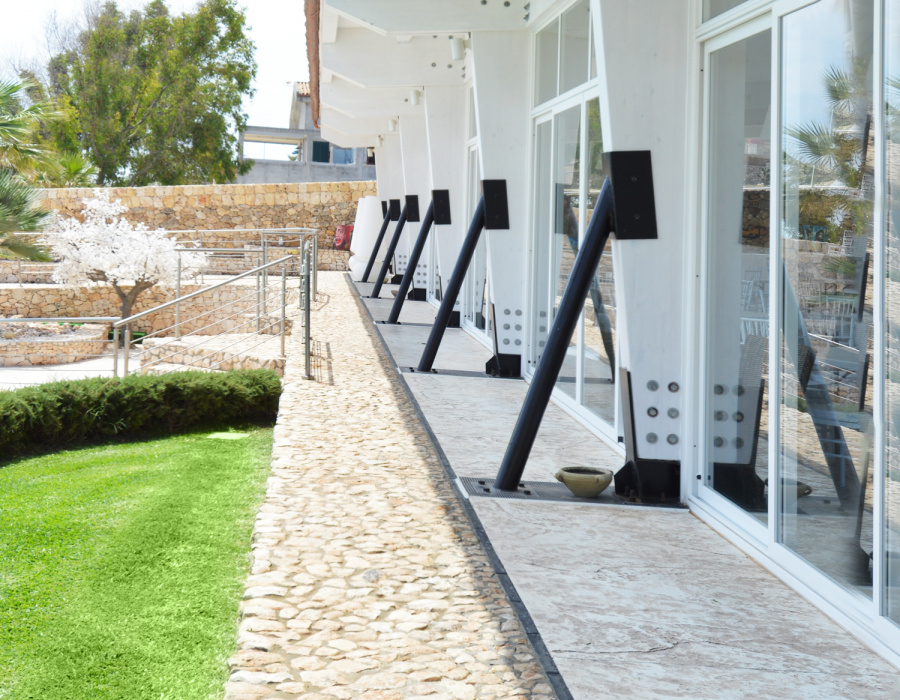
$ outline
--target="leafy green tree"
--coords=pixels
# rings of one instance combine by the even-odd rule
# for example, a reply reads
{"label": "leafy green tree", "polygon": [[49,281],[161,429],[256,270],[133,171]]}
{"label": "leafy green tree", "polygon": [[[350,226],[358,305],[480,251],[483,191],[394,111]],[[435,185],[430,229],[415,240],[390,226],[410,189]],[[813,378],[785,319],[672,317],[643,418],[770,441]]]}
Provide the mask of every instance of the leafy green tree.
{"label": "leafy green tree", "polygon": [[256,72],[253,43],[246,35],[246,17],[234,0],[203,0],[193,13],[171,16],[163,0],[152,0],[144,9],[125,14],[112,0],[102,5],[72,45],[52,58],[48,67],[51,92],[70,119],[52,131],[55,145],[59,151],[85,153],[97,167],[97,182],[100,186],[226,182],[250,168],[238,159],[236,133],[247,124],[241,101],[253,93],[251,84]]}

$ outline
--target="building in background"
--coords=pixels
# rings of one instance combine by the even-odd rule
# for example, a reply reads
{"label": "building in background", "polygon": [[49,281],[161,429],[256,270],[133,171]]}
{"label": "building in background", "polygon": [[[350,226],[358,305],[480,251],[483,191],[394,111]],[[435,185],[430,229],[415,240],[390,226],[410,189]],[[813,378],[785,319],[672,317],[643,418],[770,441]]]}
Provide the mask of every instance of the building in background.
{"label": "building in background", "polygon": [[324,140],[311,115],[309,83],[294,82],[288,128],[268,127],[248,125],[240,138],[241,156],[254,160],[254,165],[248,173],[237,177],[237,184],[354,181],[375,179],[375,162],[373,149],[368,147],[343,148]]}

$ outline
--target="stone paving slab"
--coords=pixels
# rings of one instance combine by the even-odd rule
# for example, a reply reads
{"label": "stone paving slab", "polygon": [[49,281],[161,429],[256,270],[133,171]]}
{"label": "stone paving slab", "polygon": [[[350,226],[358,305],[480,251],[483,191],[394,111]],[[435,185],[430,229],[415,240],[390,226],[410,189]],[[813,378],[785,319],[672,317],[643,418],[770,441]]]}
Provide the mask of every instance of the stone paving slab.
{"label": "stone paving slab", "polygon": [[312,327],[316,346],[315,381],[303,380],[302,339],[296,335],[289,342],[285,386],[275,431],[271,474],[254,532],[251,575],[247,579],[237,645],[225,694],[226,700],[358,698],[364,700],[508,698],[544,700],[555,697],[526,635],[405,392],[343,274],[321,273]]}

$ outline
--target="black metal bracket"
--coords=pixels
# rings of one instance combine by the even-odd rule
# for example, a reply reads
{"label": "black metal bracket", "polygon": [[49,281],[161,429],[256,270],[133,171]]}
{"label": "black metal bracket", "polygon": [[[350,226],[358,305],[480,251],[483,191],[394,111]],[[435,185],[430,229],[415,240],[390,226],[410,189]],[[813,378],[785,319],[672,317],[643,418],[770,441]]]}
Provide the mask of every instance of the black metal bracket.
{"label": "black metal bracket", "polygon": [[382,216],[385,217],[388,215],[388,202],[385,200],[381,200]]}
{"label": "black metal bracket", "polygon": [[432,200],[434,207],[434,221],[435,225],[449,225],[452,223],[451,218],[451,214],[449,190],[432,190]]}
{"label": "black metal bracket", "polygon": [[420,220],[419,203],[417,195],[406,195],[405,198],[407,217],[407,222],[419,222]]}
{"label": "black metal bracket", "polygon": [[509,213],[506,180],[500,180],[482,180],[482,187],[485,209],[485,223],[484,228],[490,230],[509,230]]}
{"label": "black metal bracket", "polygon": [[390,221],[398,221],[400,217],[401,213],[401,205],[399,199],[389,199],[389,205]]}
{"label": "black metal bracket", "polygon": [[603,154],[604,170],[610,180],[612,187],[612,218],[614,222],[614,233],[616,240],[642,240],[658,238],[650,151],[614,151]]}
{"label": "black metal bracket", "polygon": [[676,460],[661,460],[641,459],[638,454],[631,379],[631,373],[621,366],[618,371],[621,402],[621,410],[626,450],[626,464],[615,476],[615,493],[627,499],[636,499],[642,502],[672,503],[680,501],[681,483],[681,463]]}

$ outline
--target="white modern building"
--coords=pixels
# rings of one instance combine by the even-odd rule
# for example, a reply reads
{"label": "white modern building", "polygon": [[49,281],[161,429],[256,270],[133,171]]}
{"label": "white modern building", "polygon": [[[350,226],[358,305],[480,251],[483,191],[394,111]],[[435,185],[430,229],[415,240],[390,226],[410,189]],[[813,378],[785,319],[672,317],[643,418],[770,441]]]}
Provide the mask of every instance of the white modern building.
{"label": "white modern building", "polygon": [[[662,472],[693,512],[891,662],[900,665],[900,100],[900,0],[308,0],[313,110],[325,140],[347,149],[375,145],[379,197],[386,202],[416,196],[423,213],[437,190],[449,191],[451,223],[434,226],[420,262],[419,286],[435,305],[440,304],[486,181],[505,181],[508,223],[484,231],[458,299],[461,326],[533,380],[605,178],[603,152],[650,151],[657,237],[635,240],[612,236],[594,273],[553,391],[553,400],[626,456],[625,441],[634,441],[631,457]],[[419,224],[409,223],[398,242],[397,274],[412,251]],[[630,372],[630,403],[624,402],[619,369]]]}
{"label": "white modern building", "polygon": [[375,180],[374,149],[365,147],[343,148],[324,139],[312,116],[309,82],[294,82],[291,87],[291,101],[287,128],[249,125],[239,135],[240,158],[253,159],[253,165],[249,172],[236,178],[237,184],[254,184]]}

